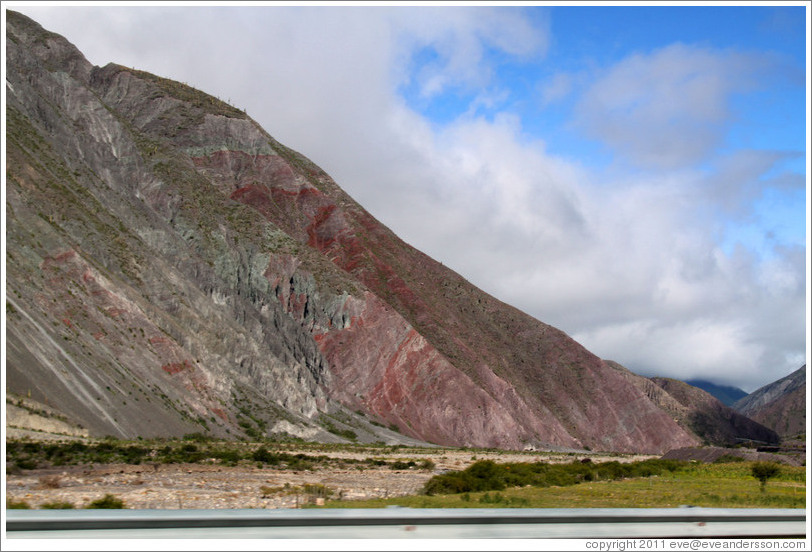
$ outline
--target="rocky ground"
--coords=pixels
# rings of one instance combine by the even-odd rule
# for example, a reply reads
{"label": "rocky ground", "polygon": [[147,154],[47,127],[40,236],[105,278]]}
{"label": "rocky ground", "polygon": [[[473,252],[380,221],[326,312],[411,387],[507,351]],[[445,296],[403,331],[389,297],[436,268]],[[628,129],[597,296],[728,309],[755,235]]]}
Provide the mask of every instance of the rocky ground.
{"label": "rocky ground", "polygon": [[[392,470],[389,466],[378,467],[350,465],[346,468],[319,468],[314,471],[279,470],[266,467],[244,466],[236,467],[200,464],[167,464],[63,466],[54,468],[30,470],[7,475],[6,498],[13,501],[24,501],[33,508],[40,508],[45,503],[67,502],[80,509],[109,493],[124,501],[126,508],[145,509],[187,509],[296,508],[308,503],[319,503],[326,495],[344,500],[393,497],[418,493],[428,479],[441,471],[462,469],[479,459],[491,459],[502,462],[519,461],[571,461],[582,456],[557,453],[489,452],[439,449],[435,451],[422,449],[418,452],[382,452],[373,456],[390,461],[399,460],[420,462],[430,459],[434,464],[433,470],[419,469]],[[335,450],[317,451],[309,449],[301,451],[307,454],[323,454],[334,457],[363,459],[370,456],[369,451]],[[609,460],[632,461],[643,457],[590,455],[593,461]]]}
{"label": "rocky ground", "polygon": [[[329,491],[333,497],[356,498],[399,496],[417,492],[432,474],[426,471],[394,471],[390,469],[339,470],[302,472],[244,467],[231,467],[195,464],[166,464],[153,466],[109,465],[32,470],[22,475],[10,475],[7,481],[7,499],[25,502],[35,509],[46,503],[67,502],[81,508],[109,493],[124,501],[126,507],[138,509],[219,509],[248,508],[296,508],[316,501]],[[327,492],[304,492],[304,485],[310,485]]]}

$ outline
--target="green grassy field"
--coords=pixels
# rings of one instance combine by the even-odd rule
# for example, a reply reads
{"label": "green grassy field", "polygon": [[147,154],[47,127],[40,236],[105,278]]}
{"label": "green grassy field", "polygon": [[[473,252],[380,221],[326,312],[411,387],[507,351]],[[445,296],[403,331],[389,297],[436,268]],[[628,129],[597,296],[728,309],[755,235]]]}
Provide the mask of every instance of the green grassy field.
{"label": "green grassy field", "polygon": [[327,501],[325,508],[377,508],[395,505],[416,508],[490,508],[494,507],[559,508],[645,508],[662,507],[666,508],[684,506],[750,508],[804,508],[806,503],[805,488],[805,467],[781,466],[779,475],[769,481],[763,493],[759,482],[751,474],[752,462],[738,462],[729,464],[689,464],[675,471],[649,477],[640,477],[617,480],[584,482],[567,486],[507,488],[499,491],[474,492],[428,496],[423,495],[382,500],[350,501]]}

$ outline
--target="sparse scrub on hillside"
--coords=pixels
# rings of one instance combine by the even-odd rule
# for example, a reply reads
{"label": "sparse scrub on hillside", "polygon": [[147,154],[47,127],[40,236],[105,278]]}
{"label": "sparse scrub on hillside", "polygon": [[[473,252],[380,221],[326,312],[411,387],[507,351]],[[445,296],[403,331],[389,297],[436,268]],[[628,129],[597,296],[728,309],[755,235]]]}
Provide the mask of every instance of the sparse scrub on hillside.
{"label": "sparse scrub on hillside", "polygon": [[319,417],[319,423],[329,432],[349,440],[353,441],[357,440],[357,433],[349,429],[342,429],[338,428],[328,419],[324,416]]}

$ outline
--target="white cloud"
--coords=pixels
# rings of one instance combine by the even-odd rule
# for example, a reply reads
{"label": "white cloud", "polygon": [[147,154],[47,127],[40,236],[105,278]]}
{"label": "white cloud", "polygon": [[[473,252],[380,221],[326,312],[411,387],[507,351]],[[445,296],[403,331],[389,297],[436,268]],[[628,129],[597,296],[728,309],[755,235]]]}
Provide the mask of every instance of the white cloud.
{"label": "white cloud", "polygon": [[559,101],[569,95],[573,89],[573,75],[566,73],[557,73],[548,81],[544,82],[540,87],[541,100],[543,104],[550,104]]}
{"label": "white cloud", "polygon": [[727,124],[732,116],[729,101],[730,94],[751,89],[770,62],[766,56],[713,50],[680,44],[674,44],[648,54],[635,54],[614,65],[586,91],[578,107],[578,124],[588,132],[637,164],[649,167],[674,168],[705,160],[723,141]]}
{"label": "white cloud", "polygon": [[[542,57],[546,54],[548,46],[548,26],[545,20],[531,24],[523,16],[521,11],[468,7],[457,9],[435,7],[426,9],[387,10],[388,22],[395,32],[397,42],[403,56],[399,62],[408,67],[412,64],[411,55],[418,52],[433,54],[433,59],[417,68],[414,76],[424,97],[431,97],[443,93],[449,88],[477,89],[489,85],[493,67],[487,53],[490,48],[513,56],[526,57],[534,56]],[[411,78],[408,71],[402,76],[405,81]]]}

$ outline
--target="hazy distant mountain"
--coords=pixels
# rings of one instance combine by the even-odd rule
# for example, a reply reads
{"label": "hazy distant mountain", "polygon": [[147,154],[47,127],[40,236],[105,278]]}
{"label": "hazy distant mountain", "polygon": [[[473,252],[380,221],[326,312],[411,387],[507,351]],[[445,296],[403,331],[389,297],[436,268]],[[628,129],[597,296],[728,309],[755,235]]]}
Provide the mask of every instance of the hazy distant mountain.
{"label": "hazy distant mountain", "polygon": [[780,379],[757,390],[738,401],[733,407],[738,411],[756,421],[775,430],[778,434],[785,437],[806,433],[806,364],[798,370]]}
{"label": "hazy distant mountain", "polygon": [[736,387],[720,385],[704,380],[697,379],[684,381],[692,386],[697,387],[711,394],[727,406],[731,406],[737,401],[747,396],[746,392]]}

